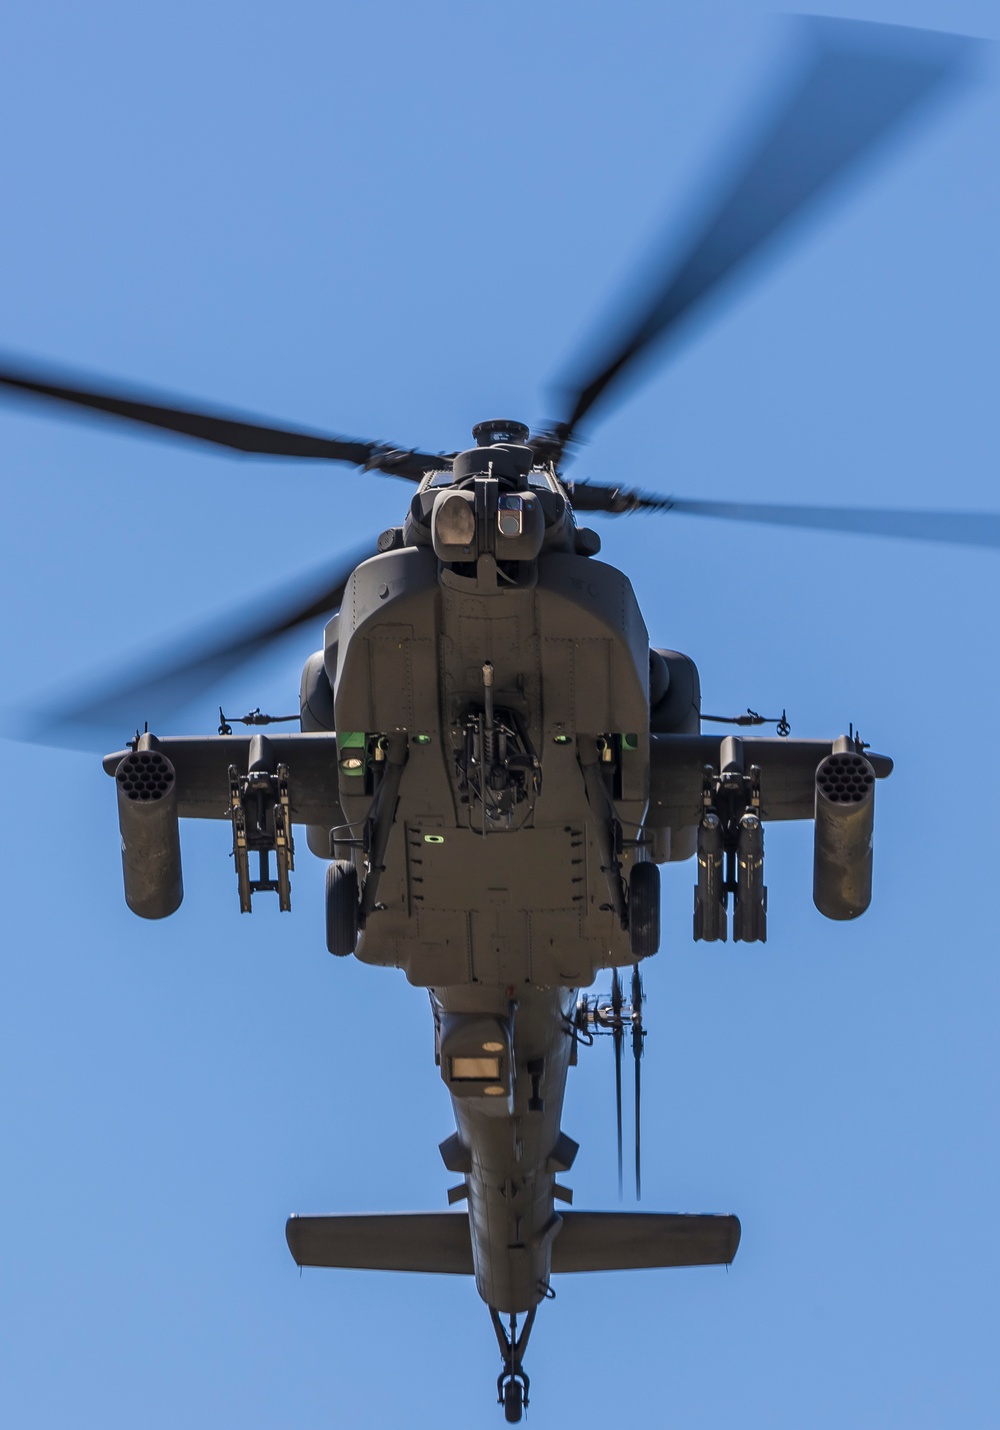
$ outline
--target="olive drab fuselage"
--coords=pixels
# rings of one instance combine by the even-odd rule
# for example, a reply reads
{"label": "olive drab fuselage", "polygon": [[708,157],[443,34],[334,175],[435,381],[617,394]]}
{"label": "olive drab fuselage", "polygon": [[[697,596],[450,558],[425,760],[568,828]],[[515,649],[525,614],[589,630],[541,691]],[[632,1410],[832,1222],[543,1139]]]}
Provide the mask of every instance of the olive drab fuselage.
{"label": "olive drab fuselage", "polygon": [[[408,753],[378,901],[384,906],[361,934],[357,954],[362,961],[402,967],[412,983],[430,987],[541,989],[588,986],[602,967],[633,962],[627,934],[614,915],[593,834],[580,754],[603,763],[626,841],[620,855],[624,866],[642,853],[637,843],[649,797],[648,636],[630,584],[621,572],[586,557],[556,552],[537,561],[537,579],[522,586],[464,590],[440,581],[433,550],[414,546],[377,556],[354,572],[336,625],[334,703],[336,730],[365,733],[365,765],[355,773],[340,772],[341,802],[348,830],[364,826],[378,773],[377,740],[393,731],[408,733]],[[471,795],[462,769],[468,716],[483,706],[483,667],[493,668],[495,708],[519,715],[539,762],[540,788],[527,817],[515,807],[513,828],[483,827],[483,805]]]}
{"label": "olive drab fuselage", "polygon": [[[340,765],[340,800],[345,820],[329,852],[356,859],[364,876],[364,850],[351,841],[362,831],[376,797],[385,738],[402,731],[407,737],[406,761],[378,890],[378,910],[360,933],[356,953],[363,962],[401,967],[410,981],[431,990],[440,1069],[451,1093],[463,1153],[478,1290],[491,1307],[506,1313],[527,1311],[546,1294],[551,1245],[560,1225],[554,1206],[563,1091],[573,1044],[574,989],[591,985],[601,968],[635,962],[626,929],[612,904],[583,765],[596,766],[621,827],[621,874],[646,853],[640,839],[650,791],[649,640],[630,582],[621,572],[573,549],[577,530],[549,492],[557,548],[502,567],[488,550],[473,563],[443,564],[414,521],[408,531],[416,543],[392,548],[357,567],[327,634],[323,661],[339,748],[362,754]],[[469,773],[469,726],[481,719],[485,703],[484,670],[491,672],[492,704],[531,764],[536,789],[492,821]],[[467,1025],[490,1019],[506,1056],[499,1082],[453,1077],[453,1044]],[[498,482],[473,478],[486,522],[500,519]],[[312,847],[322,846],[328,831],[316,830]],[[534,1109],[529,1064],[537,1068]],[[448,497],[428,486],[438,507]]]}

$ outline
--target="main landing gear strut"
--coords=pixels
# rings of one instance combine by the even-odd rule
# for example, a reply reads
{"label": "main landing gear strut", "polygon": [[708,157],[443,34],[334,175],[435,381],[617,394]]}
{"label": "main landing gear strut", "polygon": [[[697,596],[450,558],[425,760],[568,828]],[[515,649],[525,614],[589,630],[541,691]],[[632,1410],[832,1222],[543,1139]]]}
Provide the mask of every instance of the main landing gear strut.
{"label": "main landing gear strut", "polygon": [[517,1315],[512,1313],[509,1318],[509,1331],[504,1327],[500,1314],[491,1306],[490,1313],[505,1367],[497,1379],[498,1404],[503,1405],[506,1423],[517,1423],[521,1422],[523,1410],[529,1405],[529,1378],[522,1366],[522,1360],[534,1321],[537,1308],[529,1310],[519,1335],[517,1329]]}

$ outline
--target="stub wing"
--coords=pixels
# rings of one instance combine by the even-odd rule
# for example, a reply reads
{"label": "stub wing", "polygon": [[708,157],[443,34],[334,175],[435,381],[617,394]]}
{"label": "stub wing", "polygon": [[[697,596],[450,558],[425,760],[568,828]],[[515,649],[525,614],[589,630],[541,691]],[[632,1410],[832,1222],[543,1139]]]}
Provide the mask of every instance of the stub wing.
{"label": "stub wing", "polygon": [[[169,759],[176,776],[178,815],[182,818],[226,820],[231,817],[229,771],[231,765],[244,773],[247,769],[252,737],[248,735],[157,737],[153,747]],[[297,824],[335,825],[344,821],[339,798],[336,736],[332,733],[274,733],[268,729],[266,740],[272,765],[287,764],[292,774],[290,789],[292,819]],[[113,778],[129,750],[123,749],[104,756],[104,771]]]}
{"label": "stub wing", "polygon": [[[647,824],[680,830],[697,827],[703,812],[703,791],[706,766],[720,770],[723,735],[692,735],[654,734],[651,738],[651,790]],[[745,770],[757,765],[760,772],[761,818],[766,821],[813,819],[815,811],[816,771],[823,760],[837,747],[834,741],[771,737],[740,737]],[[894,764],[889,757],[866,750],[865,755],[877,779],[887,778]]]}

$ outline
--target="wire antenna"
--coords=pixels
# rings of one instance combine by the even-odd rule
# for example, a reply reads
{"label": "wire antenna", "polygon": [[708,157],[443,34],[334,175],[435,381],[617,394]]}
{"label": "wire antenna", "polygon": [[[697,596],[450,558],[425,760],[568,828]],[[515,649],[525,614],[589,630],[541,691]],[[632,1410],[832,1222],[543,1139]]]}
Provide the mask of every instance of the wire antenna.
{"label": "wire antenna", "polygon": [[612,1027],[614,1042],[616,1096],[617,1142],[618,1186],[619,1201],[623,1199],[623,1137],[622,1082],[623,1022],[622,1018],[623,994],[621,982],[617,969],[613,973],[612,996]]}
{"label": "wire antenna", "polygon": [[641,1200],[641,1061],[646,1033],[643,1022],[642,1007],[645,997],[638,965],[634,965],[631,978],[630,1001],[626,1003],[621,977],[617,969],[613,970],[610,997],[581,995],[572,1025],[572,1033],[578,1042],[590,1046],[598,1034],[611,1035],[614,1042],[617,1158],[619,1198],[623,1200],[623,1056],[626,1031],[630,1033],[634,1065],[635,1183],[636,1199]]}
{"label": "wire antenna", "polygon": [[634,1110],[635,1132],[635,1185],[636,1201],[641,1200],[641,1062],[645,1032],[642,1019],[642,1006],[644,999],[644,994],[638,965],[634,965],[632,975],[631,996],[632,1036],[632,1050],[634,1062]]}

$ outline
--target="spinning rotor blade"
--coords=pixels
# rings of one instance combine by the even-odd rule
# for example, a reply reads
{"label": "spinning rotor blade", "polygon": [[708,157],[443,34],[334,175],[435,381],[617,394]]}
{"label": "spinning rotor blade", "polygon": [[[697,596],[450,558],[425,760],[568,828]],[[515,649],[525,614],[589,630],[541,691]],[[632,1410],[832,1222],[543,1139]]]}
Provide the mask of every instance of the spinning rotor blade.
{"label": "spinning rotor blade", "polygon": [[567,415],[552,435],[550,445],[557,457],[601,398],[653,348],[805,214],[819,198],[861,164],[877,146],[935,92],[967,70],[977,42],[963,37],[863,22],[799,18],[798,29],[809,37],[811,53],[800,63],[797,79],[677,261],[662,279],[654,276],[630,316],[582,369],[566,399]]}
{"label": "spinning rotor blade", "polygon": [[234,415],[164,405],[143,395],[95,389],[87,385],[58,381],[37,371],[0,364],[0,392],[58,403],[139,424],[247,454],[339,461],[419,481],[426,471],[447,469],[451,459],[442,456],[392,448],[390,444],[360,441],[255,423]]}
{"label": "spinning rotor blade", "polygon": [[112,682],[78,703],[56,706],[19,722],[16,737],[32,742],[91,748],[98,737],[123,738],[124,733],[148,720],[151,727],[174,714],[210,684],[261,653],[271,642],[306,622],[329,614],[339,607],[353,569],[372,552],[368,546],[342,559],[334,569],[326,567],[254,603],[254,615],[236,613],[182,640],[152,667]]}
{"label": "spinning rotor blade", "polygon": [[643,511],[663,511],[671,509],[674,499],[643,492],[636,489],[582,481],[571,484],[570,489],[572,505],[576,511],[597,511],[615,515]]}
{"label": "spinning rotor blade", "polygon": [[642,504],[620,508],[625,510],[654,509],[735,521],[917,540],[927,542],[996,548],[1000,547],[1000,515],[993,513],[914,511],[872,508],[834,508],[668,498],[642,498]]}

